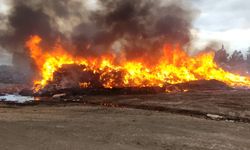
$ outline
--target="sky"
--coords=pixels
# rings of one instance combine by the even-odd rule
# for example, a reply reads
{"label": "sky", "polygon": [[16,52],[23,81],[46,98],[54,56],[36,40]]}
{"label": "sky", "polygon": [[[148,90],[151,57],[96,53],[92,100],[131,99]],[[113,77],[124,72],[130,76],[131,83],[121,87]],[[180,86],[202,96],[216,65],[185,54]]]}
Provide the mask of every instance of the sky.
{"label": "sky", "polygon": [[[231,52],[236,49],[245,52],[250,46],[250,0],[194,0],[190,0],[194,5],[194,7],[199,9],[199,14],[194,22],[194,28],[191,32],[196,36],[194,44],[198,49],[204,46],[210,42],[215,41],[220,44],[224,44],[226,48]],[[5,63],[10,61],[8,54],[1,52],[0,57],[0,64]],[[0,0],[0,13],[5,13],[8,8],[5,4],[8,0]]]}
{"label": "sky", "polygon": [[198,40],[196,43],[200,46],[205,44],[210,41],[217,41],[223,43],[229,51],[238,50],[246,51],[250,45],[250,1],[248,0],[192,0],[195,6],[200,9],[200,13],[197,19],[195,20],[194,25],[197,31]]}

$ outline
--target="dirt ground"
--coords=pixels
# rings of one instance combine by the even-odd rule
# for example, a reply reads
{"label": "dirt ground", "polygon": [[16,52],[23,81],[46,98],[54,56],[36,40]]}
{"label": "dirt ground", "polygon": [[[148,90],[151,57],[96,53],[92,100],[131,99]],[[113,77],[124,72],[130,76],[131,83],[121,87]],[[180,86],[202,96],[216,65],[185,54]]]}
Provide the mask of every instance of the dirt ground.
{"label": "dirt ground", "polygon": [[114,108],[101,106],[67,105],[49,106],[45,105],[25,106],[8,106],[1,104],[0,111],[0,150],[7,150],[83,150],[153,150],[215,150],[248,150],[250,147],[250,123],[224,121],[218,121],[170,113],[137,109],[123,108]]}
{"label": "dirt ground", "polygon": [[25,104],[17,104],[0,102],[0,150],[83,150],[184,150],[250,150],[250,90],[224,90],[222,91],[204,91],[180,93],[172,93],[137,95],[120,95],[70,96],[55,98],[41,98],[37,101]]}

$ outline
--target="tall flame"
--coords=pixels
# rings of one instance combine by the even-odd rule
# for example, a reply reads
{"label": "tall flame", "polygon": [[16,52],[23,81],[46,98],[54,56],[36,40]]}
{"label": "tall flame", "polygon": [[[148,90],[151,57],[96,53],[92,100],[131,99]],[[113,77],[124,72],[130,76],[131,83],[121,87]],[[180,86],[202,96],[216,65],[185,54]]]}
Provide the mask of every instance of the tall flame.
{"label": "tall flame", "polygon": [[[30,52],[30,55],[34,60],[40,72],[40,78],[35,81],[36,89],[37,90],[44,88],[50,81],[53,81],[53,74],[65,64],[73,64],[86,66],[86,70],[90,70],[100,74],[100,80],[103,81],[103,86],[107,88],[118,87],[133,87],[164,86],[164,84],[168,83],[172,84],[203,79],[207,80],[214,79],[221,81],[231,86],[239,86],[250,87],[250,78],[238,75],[225,71],[221,68],[213,61],[214,53],[212,52],[203,53],[193,57],[190,56],[178,46],[164,46],[163,49],[164,55],[159,59],[159,63],[150,67],[144,64],[143,61],[125,61],[118,65],[114,63],[114,57],[110,56],[104,56],[100,58],[85,58],[78,56],[74,56],[64,49],[60,44],[56,44],[50,51],[45,51],[41,48],[40,44],[42,40],[39,36],[33,36],[25,43]],[[122,72],[121,79],[121,83],[115,82],[115,75],[111,72]],[[83,87],[87,87],[90,83],[79,83]]]}

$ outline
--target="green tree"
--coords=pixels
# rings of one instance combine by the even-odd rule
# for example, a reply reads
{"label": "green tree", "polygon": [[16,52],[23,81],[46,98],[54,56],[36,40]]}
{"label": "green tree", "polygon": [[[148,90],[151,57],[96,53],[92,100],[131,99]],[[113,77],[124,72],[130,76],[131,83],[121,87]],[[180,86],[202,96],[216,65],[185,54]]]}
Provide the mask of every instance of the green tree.
{"label": "green tree", "polygon": [[220,64],[224,63],[225,65],[228,61],[228,59],[229,55],[224,47],[224,45],[221,46],[223,47],[219,50],[215,52],[215,56],[214,59],[216,63]]}
{"label": "green tree", "polygon": [[229,64],[232,66],[239,65],[243,63],[244,63],[244,58],[242,52],[240,51],[235,50],[231,56],[230,56],[229,60]]}
{"label": "green tree", "polygon": [[247,51],[246,57],[247,55],[246,61],[249,66],[250,66],[250,46]]}

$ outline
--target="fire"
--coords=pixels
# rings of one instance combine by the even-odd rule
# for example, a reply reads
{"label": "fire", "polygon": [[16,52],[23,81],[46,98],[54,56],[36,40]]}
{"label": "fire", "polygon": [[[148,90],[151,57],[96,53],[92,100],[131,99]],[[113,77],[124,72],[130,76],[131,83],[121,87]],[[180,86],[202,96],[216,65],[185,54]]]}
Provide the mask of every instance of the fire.
{"label": "fire", "polygon": [[[53,76],[56,71],[66,65],[72,64],[85,66],[83,71],[90,71],[96,74],[100,74],[99,79],[101,82],[103,87],[107,88],[120,87],[141,87],[158,86],[162,87],[167,84],[174,84],[203,79],[207,80],[214,79],[225,83],[233,87],[238,86],[250,87],[250,78],[238,75],[225,71],[221,68],[213,61],[214,53],[212,52],[203,53],[196,56],[190,56],[178,46],[163,46],[163,55],[159,59],[159,63],[148,67],[143,61],[125,61],[119,64],[114,63],[114,56],[104,56],[100,58],[85,58],[78,56],[74,56],[62,47],[60,43],[57,43],[51,50],[47,51],[43,50],[40,45],[42,39],[38,36],[32,36],[26,43],[27,48],[29,49],[30,55],[34,60],[40,72],[40,77],[34,82],[36,90],[44,88],[49,82],[53,81]],[[79,83],[79,87],[86,88],[92,83],[86,82]]]}

